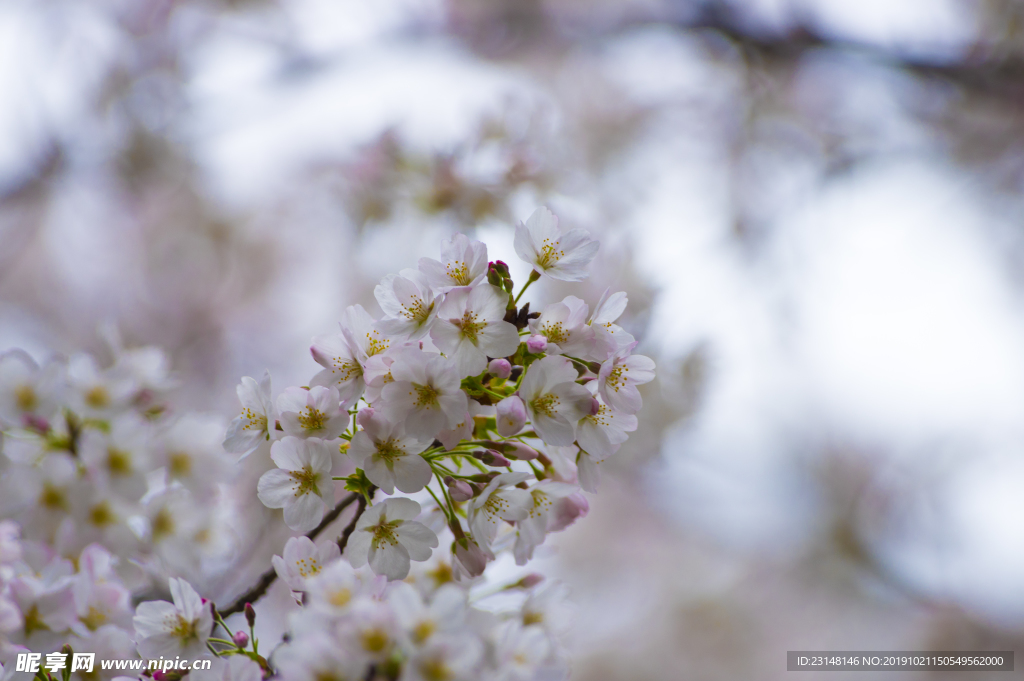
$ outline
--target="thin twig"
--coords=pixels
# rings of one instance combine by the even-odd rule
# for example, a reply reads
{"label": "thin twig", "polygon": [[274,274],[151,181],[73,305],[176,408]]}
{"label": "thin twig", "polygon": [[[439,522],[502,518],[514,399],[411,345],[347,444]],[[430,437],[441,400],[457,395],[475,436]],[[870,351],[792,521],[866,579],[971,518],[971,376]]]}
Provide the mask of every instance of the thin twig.
{"label": "thin twig", "polygon": [[[358,500],[358,507],[355,515],[349,524],[343,531],[342,536],[346,541],[348,536],[354,528],[355,524],[365,508],[366,502],[361,494],[353,493],[343,499],[326,515],[318,526],[306,535],[309,539],[314,539],[350,505]],[[257,583],[239,597],[229,606],[218,611],[222,618],[243,611],[246,603],[252,603],[262,597],[277,578],[276,570],[272,568],[262,574]]]}
{"label": "thin twig", "polygon": [[343,530],[341,536],[336,540],[340,550],[343,554],[349,538],[366,507],[366,499],[363,495],[357,494],[358,500],[357,505],[357,509],[351,521]]}

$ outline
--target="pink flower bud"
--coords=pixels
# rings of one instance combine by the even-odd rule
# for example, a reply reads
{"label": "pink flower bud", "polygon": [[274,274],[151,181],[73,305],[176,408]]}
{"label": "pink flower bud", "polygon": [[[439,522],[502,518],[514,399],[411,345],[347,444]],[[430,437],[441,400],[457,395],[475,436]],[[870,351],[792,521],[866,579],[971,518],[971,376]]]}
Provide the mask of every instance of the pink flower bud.
{"label": "pink flower bud", "polygon": [[479,546],[471,539],[465,536],[455,541],[454,550],[455,559],[468,576],[473,577],[481,575],[484,571],[487,561],[487,557]]}
{"label": "pink flower bud", "polygon": [[371,407],[367,407],[359,411],[356,417],[357,425],[361,428],[365,428],[366,424],[369,420],[374,414],[375,410]]}
{"label": "pink flower bud", "polygon": [[496,406],[497,430],[502,437],[510,437],[521,431],[527,421],[527,413],[524,401],[519,397],[514,395],[501,400]]}
{"label": "pink flower bud", "polygon": [[592,397],[589,410],[589,414],[592,416],[596,416],[600,410],[600,403],[596,397]]}
{"label": "pink flower bud", "polygon": [[152,677],[156,681],[165,681],[166,677],[168,676],[167,672],[158,669],[158,670],[154,671]]}
{"label": "pink flower bud", "polygon": [[501,358],[497,358],[490,361],[488,365],[488,372],[499,379],[507,379],[511,374],[512,365],[508,360]]}
{"label": "pink flower bud", "polygon": [[44,434],[48,432],[50,428],[48,421],[44,418],[31,414],[23,414],[23,420],[24,424],[27,428],[32,429],[42,434]]}
{"label": "pink flower bud", "polygon": [[531,573],[521,579],[517,584],[520,588],[528,589],[537,585],[544,581],[544,576],[537,573]]}
{"label": "pink flower bud", "polygon": [[236,631],[233,636],[232,639],[236,646],[243,649],[248,645],[249,640],[249,636],[243,631]]}
{"label": "pink flower bud", "polygon": [[489,466],[498,467],[505,467],[510,465],[511,461],[498,452],[491,450],[477,450],[472,453],[472,456]]}
{"label": "pink flower bud", "polygon": [[505,456],[509,458],[520,460],[535,460],[539,455],[538,451],[522,443],[514,441],[503,442]]}
{"label": "pink flower bud", "polygon": [[244,611],[245,617],[249,627],[254,627],[256,619],[256,614],[254,609],[251,603],[247,602],[244,607]]}
{"label": "pink flower bud", "polygon": [[457,480],[451,476],[445,476],[444,481],[448,487],[450,495],[453,501],[462,502],[470,500],[474,495],[474,489],[470,484],[463,480]]}
{"label": "pink flower bud", "polygon": [[550,517],[548,530],[551,532],[560,531],[571,525],[578,519],[586,516],[589,511],[589,503],[584,495],[580,492],[576,492],[557,501]]}
{"label": "pink flower bud", "polygon": [[537,354],[545,352],[548,342],[545,336],[535,334],[529,337],[526,342],[527,348],[530,353]]}

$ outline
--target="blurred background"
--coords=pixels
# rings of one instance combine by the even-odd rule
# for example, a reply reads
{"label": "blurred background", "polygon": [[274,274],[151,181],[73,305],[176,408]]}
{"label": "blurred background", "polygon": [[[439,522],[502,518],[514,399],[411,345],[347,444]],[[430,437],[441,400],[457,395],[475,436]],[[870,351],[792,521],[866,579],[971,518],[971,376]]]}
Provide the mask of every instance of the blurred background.
{"label": "blurred background", "polygon": [[[381,276],[437,254],[438,242],[457,230],[474,235],[525,277],[511,247],[513,225],[542,204],[601,238],[602,248],[583,295],[593,304],[607,286],[630,294],[627,327],[659,365],[659,381],[646,386],[640,429],[611,461],[588,520],[549,541],[539,566],[569,584],[576,610],[570,643],[576,680],[777,679],[786,676],[786,650],[1024,650],[1024,73],[1024,2],[1001,0],[5,0],[0,3],[0,348],[21,347],[38,357],[84,349],[104,354],[98,326],[115,323],[129,345],[158,344],[171,352],[180,386],[177,405],[233,415],[238,377],[271,369],[277,389],[307,382],[317,368],[306,351],[311,336],[332,332],[343,308],[357,301],[376,311],[371,290]],[[570,290],[537,286],[533,301],[552,303]]]}

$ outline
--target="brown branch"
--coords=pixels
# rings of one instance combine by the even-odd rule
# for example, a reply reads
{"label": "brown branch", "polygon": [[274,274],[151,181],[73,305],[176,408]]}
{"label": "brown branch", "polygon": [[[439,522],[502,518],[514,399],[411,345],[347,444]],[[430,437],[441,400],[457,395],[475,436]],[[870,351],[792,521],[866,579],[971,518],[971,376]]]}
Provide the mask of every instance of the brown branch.
{"label": "brown branch", "polygon": [[[344,529],[338,541],[340,546],[343,550],[344,545],[366,507],[366,499],[360,494],[353,493],[341,500],[322,520],[320,524],[305,536],[313,540],[345,510],[353,502],[358,501],[356,513],[350,522]],[[262,574],[257,583],[241,595],[229,606],[218,611],[221,617],[225,618],[233,614],[243,611],[246,603],[253,603],[263,596],[276,579],[277,575],[275,568],[271,568]]]}

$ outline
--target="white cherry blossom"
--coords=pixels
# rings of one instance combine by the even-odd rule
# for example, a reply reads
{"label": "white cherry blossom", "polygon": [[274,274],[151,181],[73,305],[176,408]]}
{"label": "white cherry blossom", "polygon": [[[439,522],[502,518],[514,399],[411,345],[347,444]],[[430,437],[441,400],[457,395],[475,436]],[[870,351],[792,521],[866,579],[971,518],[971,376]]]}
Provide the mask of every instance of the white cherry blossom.
{"label": "white cherry blossom", "polygon": [[520,343],[517,328],[503,319],[508,301],[508,294],[495,286],[486,283],[473,287],[461,287],[449,291],[439,309],[438,318],[430,334],[438,348],[454,361],[460,378],[481,373],[487,366],[489,357],[503,357],[513,354]]}
{"label": "white cherry blossom", "polygon": [[320,523],[327,508],[334,504],[334,486],[331,477],[332,463],[332,447],[321,440],[313,438],[303,439],[289,436],[275,442],[271,449],[271,458],[278,467],[263,474],[257,486],[258,497],[268,508],[284,508],[284,522],[293,530],[304,533],[310,531]]}
{"label": "white cherry blossom", "polygon": [[576,296],[568,296],[563,301],[546,306],[538,319],[529,320],[529,328],[533,334],[543,336],[547,341],[545,352],[549,354],[560,354],[582,356],[590,352],[594,342],[594,330],[587,324],[588,304]]}
{"label": "white cherry blossom", "polygon": [[110,426],[109,433],[91,429],[84,430],[81,436],[80,455],[87,468],[104,485],[128,498],[139,499],[147,489],[146,474],[152,470],[151,462],[153,458],[151,434],[143,420],[131,413],[127,413],[117,417]]}
{"label": "white cherry blossom", "polygon": [[570,484],[549,480],[542,480],[527,490],[531,500],[531,505],[526,517],[516,522],[516,539],[513,550],[517,565],[524,565],[532,558],[535,547],[543,543],[549,529],[549,522],[558,502],[576,492],[579,488]]}
{"label": "white cherry blossom", "polygon": [[447,681],[474,681],[479,678],[479,663],[485,650],[479,636],[460,634],[434,636],[428,644],[414,652],[404,665],[400,681],[436,681],[441,678]]}
{"label": "white cherry blossom", "polygon": [[420,503],[404,498],[390,498],[371,507],[362,514],[349,540],[345,555],[355,568],[368,563],[376,574],[385,576],[390,580],[402,580],[409,574],[410,560],[424,561],[429,559],[433,549],[439,545],[436,534],[424,525],[414,520],[421,512]]}
{"label": "white cherry blossom", "polygon": [[500,523],[504,521],[518,521],[527,518],[533,505],[533,500],[528,491],[514,486],[531,478],[531,474],[519,472],[507,472],[499,475],[489,482],[482,492],[468,503],[469,525],[473,536],[486,554],[492,557],[491,544],[494,540]]}
{"label": "white cherry blossom", "polygon": [[399,275],[389,274],[374,289],[375,296],[385,315],[378,323],[379,329],[386,334],[396,336],[405,336],[413,340],[421,338],[428,333],[437,316],[438,309],[444,294],[434,292],[422,273],[416,270],[404,269]]}
{"label": "white cherry blossom", "polygon": [[347,307],[342,316],[340,335],[316,337],[310,349],[314,360],[325,368],[311,379],[310,386],[337,386],[342,402],[353,403],[361,396],[365,387],[363,372],[368,359],[387,350],[391,341],[382,334],[375,321],[360,304]]}
{"label": "white cherry blossom", "polygon": [[440,291],[446,291],[456,287],[473,286],[482,282],[487,272],[488,262],[486,245],[479,241],[473,240],[458,232],[450,240],[441,242],[441,261],[428,258],[421,258],[418,263],[420,272],[423,272],[429,284]]}
{"label": "white cherry blossom", "polygon": [[577,371],[569,360],[558,356],[549,356],[531,363],[520,386],[519,394],[524,402],[534,428],[544,442],[554,445],[570,445],[575,439],[575,426],[582,416],[589,413],[592,400],[590,392],[583,386],[576,383]]}
{"label": "white cherry blossom", "polygon": [[604,361],[622,347],[629,345],[635,341],[634,337],[615,323],[625,310],[628,300],[626,293],[622,292],[611,293],[609,287],[602,295],[587,323],[593,329],[595,336],[590,356],[599,361]]}
{"label": "white cherry blossom", "polygon": [[340,559],[340,550],[336,542],[331,540],[323,541],[318,545],[306,536],[290,537],[284,546],[283,556],[273,556],[271,561],[277,575],[294,591],[305,591],[309,580],[323,571],[328,565]]}
{"label": "white cherry blossom", "polygon": [[162,601],[146,601],[138,606],[134,620],[137,646],[142,657],[154,659],[159,657],[170,658],[178,656],[194,659],[209,656],[206,643],[213,625],[213,618],[210,608],[184,579],[172,578],[168,581],[173,603]]}
{"label": "white cherry blossom", "polygon": [[589,274],[586,268],[595,256],[599,248],[598,242],[590,238],[589,233],[582,229],[572,229],[563,234],[558,225],[558,219],[551,211],[544,207],[539,207],[528,219],[525,224],[521,223],[517,226],[514,241],[514,248],[519,257],[540,272],[554,279],[573,282],[585,279]]}
{"label": "white cherry blossom", "polygon": [[283,430],[286,435],[306,438],[313,437],[325,440],[335,439],[345,431],[350,419],[346,405],[341,405],[338,388],[334,387],[313,386],[308,390],[296,387],[287,388],[278,398],[277,405]]}
{"label": "white cherry blossom", "polygon": [[383,414],[365,409],[360,415],[359,424],[361,428],[352,439],[348,453],[357,466],[363,469],[368,479],[388,494],[394,493],[395,486],[403,492],[410,493],[422,490],[430,480],[432,473],[429,463],[419,454],[429,447],[432,439],[418,437],[407,434],[402,423],[389,421]]}
{"label": "white cherry blossom", "polygon": [[381,395],[380,411],[392,422],[402,422],[408,434],[431,440],[442,430],[454,428],[464,417],[468,407],[466,394],[461,390],[461,379],[452,361],[443,356],[422,352],[403,352],[391,366],[392,382],[384,386]]}
{"label": "white cherry blossom", "polygon": [[638,420],[636,416],[614,410],[599,399],[596,413],[588,413],[581,418],[577,425],[577,441],[580,447],[589,455],[600,461],[615,453],[628,438],[627,433],[635,431],[638,426]]}
{"label": "white cherry blossom", "polygon": [[238,398],[242,406],[242,412],[231,421],[223,446],[228,452],[243,453],[249,452],[262,442],[269,439],[276,420],[276,413],[271,396],[271,379],[269,371],[265,372],[258,384],[252,377],[243,377],[236,390]]}
{"label": "white cherry blossom", "polygon": [[31,427],[45,424],[54,414],[57,408],[56,395],[59,386],[60,368],[54,361],[40,368],[28,354],[20,350],[12,350],[0,354],[0,423]]}
{"label": "white cherry blossom", "polygon": [[636,386],[650,382],[654,379],[655,362],[646,356],[629,354],[635,345],[635,342],[620,349],[611,357],[602,364],[598,377],[600,395],[606,404],[614,410],[628,414],[635,414],[642,406],[642,399]]}

